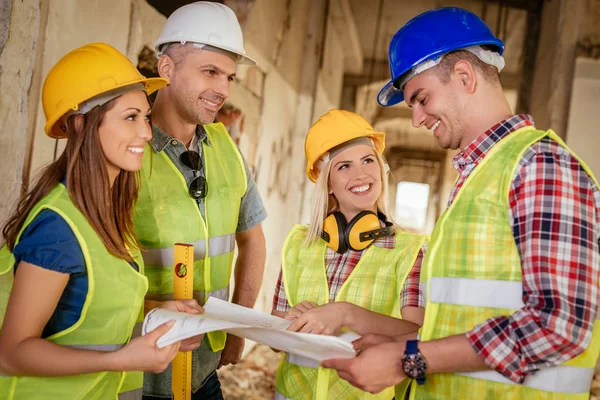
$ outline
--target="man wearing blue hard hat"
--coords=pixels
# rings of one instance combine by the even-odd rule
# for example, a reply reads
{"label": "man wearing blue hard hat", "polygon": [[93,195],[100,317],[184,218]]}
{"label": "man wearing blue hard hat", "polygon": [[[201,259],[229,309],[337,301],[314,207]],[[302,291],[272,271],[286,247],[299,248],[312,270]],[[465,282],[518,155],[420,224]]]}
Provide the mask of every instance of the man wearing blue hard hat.
{"label": "man wearing blue hard hat", "polygon": [[500,83],[499,73],[503,66],[503,44],[475,14],[461,8],[442,8],[426,12],[414,18],[398,31],[390,44],[389,57],[392,79],[379,93],[378,102],[386,107],[404,101],[413,109],[413,125],[430,128],[443,148],[460,149],[453,162],[459,173],[446,210],[437,222],[420,274],[420,295],[425,305],[424,322],[418,337],[364,337],[355,343],[361,351],[354,360],[325,360],[323,366],[337,369],[339,376],[372,393],[410,378],[415,379],[409,396],[419,399],[587,399],[600,349],[600,331],[598,309],[600,210],[598,183],[589,169],[554,132],[537,130],[530,115],[514,115],[507,102]]}

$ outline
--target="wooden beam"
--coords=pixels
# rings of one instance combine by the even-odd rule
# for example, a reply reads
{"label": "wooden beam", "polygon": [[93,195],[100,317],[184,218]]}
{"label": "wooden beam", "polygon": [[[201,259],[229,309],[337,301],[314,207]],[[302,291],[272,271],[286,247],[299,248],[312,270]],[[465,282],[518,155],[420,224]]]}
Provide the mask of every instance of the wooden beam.
{"label": "wooden beam", "polygon": [[523,46],[522,78],[519,84],[519,92],[516,109],[517,113],[529,113],[533,87],[535,67],[542,23],[542,12],[543,2],[540,0],[531,1],[532,4],[539,3],[537,8],[527,11],[527,18],[526,31]]}

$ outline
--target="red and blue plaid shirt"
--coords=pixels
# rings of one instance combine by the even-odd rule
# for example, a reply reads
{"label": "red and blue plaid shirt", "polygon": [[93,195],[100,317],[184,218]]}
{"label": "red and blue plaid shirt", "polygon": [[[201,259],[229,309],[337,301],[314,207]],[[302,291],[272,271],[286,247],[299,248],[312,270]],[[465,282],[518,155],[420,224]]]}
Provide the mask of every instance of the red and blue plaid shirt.
{"label": "red and blue plaid shirt", "polygon": [[[530,147],[523,156],[509,192],[510,213],[513,233],[522,263],[523,297],[524,307],[510,316],[497,316],[475,327],[465,334],[475,350],[489,366],[515,382],[522,383],[528,373],[567,361],[584,351],[590,343],[598,305],[598,279],[600,274],[598,239],[600,235],[600,191],[579,163],[567,150],[551,139],[546,137]],[[453,158],[453,162],[460,175],[451,193],[449,206],[469,175],[496,143],[519,128],[534,125],[529,115],[515,115],[491,128]]]}

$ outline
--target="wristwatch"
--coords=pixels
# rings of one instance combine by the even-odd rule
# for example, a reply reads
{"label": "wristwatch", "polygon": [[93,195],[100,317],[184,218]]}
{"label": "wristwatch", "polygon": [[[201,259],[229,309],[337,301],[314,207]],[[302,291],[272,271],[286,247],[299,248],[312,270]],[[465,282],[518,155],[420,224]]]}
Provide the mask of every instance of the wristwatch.
{"label": "wristwatch", "polygon": [[422,385],[425,383],[425,375],[427,368],[427,361],[418,349],[418,340],[410,340],[406,342],[406,349],[402,361],[402,368],[408,377],[416,380],[417,384]]}

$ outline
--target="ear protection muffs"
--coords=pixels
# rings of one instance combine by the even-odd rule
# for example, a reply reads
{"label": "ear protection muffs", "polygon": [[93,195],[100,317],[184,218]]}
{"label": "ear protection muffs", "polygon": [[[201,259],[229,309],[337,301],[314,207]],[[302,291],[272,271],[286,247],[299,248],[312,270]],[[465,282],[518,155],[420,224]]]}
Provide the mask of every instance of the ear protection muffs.
{"label": "ear protection muffs", "polygon": [[[325,220],[323,226],[322,238],[327,242],[327,246],[339,253],[344,253],[350,249],[357,251],[361,251],[367,247],[376,239],[382,237],[390,236],[394,234],[393,224],[381,213],[375,213],[371,211],[365,210],[359,213],[348,223],[341,212],[337,211],[329,215]],[[381,227],[380,220],[385,223],[385,227]]]}

